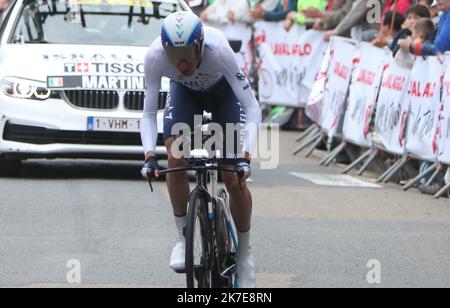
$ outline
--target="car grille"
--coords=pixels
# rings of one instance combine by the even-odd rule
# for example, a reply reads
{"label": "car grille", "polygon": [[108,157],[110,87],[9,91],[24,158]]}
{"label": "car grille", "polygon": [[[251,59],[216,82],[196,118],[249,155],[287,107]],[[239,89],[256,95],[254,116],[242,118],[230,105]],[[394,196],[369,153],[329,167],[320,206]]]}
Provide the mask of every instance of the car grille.
{"label": "car grille", "polygon": [[[124,132],[83,131],[73,131],[49,129],[42,127],[18,125],[16,124],[7,123],[7,124],[4,130],[3,139],[6,140],[40,145],[57,143],[66,144],[100,145],[112,145],[135,146],[142,146],[140,133]],[[162,134],[158,134],[157,145],[164,145]]]}
{"label": "car grille", "polygon": [[[64,93],[70,104],[80,108],[92,109],[107,110],[117,109],[119,102],[119,96],[117,92],[113,91],[89,90],[66,90]],[[145,92],[141,91],[128,91],[124,96],[124,108],[131,111],[144,111]],[[167,98],[167,92],[160,92],[159,95],[158,109],[162,111],[165,107]]]}
{"label": "car grille", "polygon": [[124,97],[124,105],[126,109],[136,111],[142,111],[144,107],[144,99],[145,97],[144,92],[140,91],[141,92],[132,91],[134,92],[127,92]]}
{"label": "car grille", "polygon": [[113,91],[91,90],[67,90],[63,92],[71,104],[77,107],[91,109],[109,110],[118,108],[119,102],[119,96],[117,92]]}
{"label": "car grille", "polygon": [[[126,109],[134,111],[141,111],[144,109],[145,93],[141,91],[142,92],[127,92],[124,97],[124,105]],[[161,91],[159,93],[158,109],[160,110],[164,110],[166,105],[167,97],[168,96],[167,92]]]}

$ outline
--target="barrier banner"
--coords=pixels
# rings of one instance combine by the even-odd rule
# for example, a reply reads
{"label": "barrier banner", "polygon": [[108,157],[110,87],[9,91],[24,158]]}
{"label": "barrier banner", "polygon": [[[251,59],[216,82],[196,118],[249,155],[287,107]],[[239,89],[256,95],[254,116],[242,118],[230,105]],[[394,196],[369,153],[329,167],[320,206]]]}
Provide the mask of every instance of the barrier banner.
{"label": "barrier banner", "polygon": [[332,47],[330,52],[335,55],[330,57],[331,59],[326,76],[326,80],[325,91],[319,124],[325,132],[327,132],[329,138],[333,138],[337,131],[345,105],[349,88],[354,62],[356,51],[356,47],[354,43],[347,39],[336,37],[331,37],[330,44]]}
{"label": "barrier banner", "polygon": [[377,48],[367,43],[361,42],[358,47],[356,67],[352,75],[349,97],[346,110],[343,128],[344,139],[350,142],[363,147],[371,147],[370,133],[369,129],[377,98],[384,69],[387,59],[389,59],[389,52],[384,49]]}
{"label": "barrier banner", "polygon": [[315,75],[314,68],[306,73],[306,65],[311,65],[316,62],[316,69],[320,64],[320,59],[327,45],[323,40],[323,34],[316,31],[310,32],[305,30],[304,26],[295,26],[287,33],[283,27],[283,22],[257,22],[255,25],[255,37],[259,47],[261,61],[259,69],[259,92],[261,102],[272,104],[290,106],[296,107],[305,105],[306,101],[307,93],[302,95],[302,81],[307,75],[310,79],[314,79]]}
{"label": "barrier banner", "polygon": [[438,157],[440,162],[447,165],[450,165],[450,55],[446,55],[444,63],[445,63],[445,76],[443,82],[442,104],[440,110],[439,123],[437,129],[437,133],[439,137],[439,150]]}
{"label": "barrier banner", "polygon": [[322,60],[319,71],[316,76],[314,81],[310,92],[305,110],[308,117],[314,122],[320,126],[321,114],[325,93],[325,89],[327,82],[327,74],[331,61],[335,54],[334,51],[334,44],[329,44],[327,49],[325,55]]}
{"label": "barrier banner", "polygon": [[223,32],[228,40],[235,40],[242,41],[242,46],[240,52],[236,54],[240,66],[244,74],[245,74],[248,78],[251,70],[252,58],[252,52],[250,43],[251,39],[252,32],[250,27],[243,23],[226,24],[212,23],[206,23],[206,25],[217,29]]}
{"label": "barrier banner", "polygon": [[318,73],[321,67],[322,61],[324,57],[328,47],[328,42],[325,42],[324,37],[324,31],[309,30],[304,32],[300,39],[300,43],[304,45],[312,45],[312,50],[311,54],[303,58],[300,64],[304,73],[303,77],[301,81],[300,91],[300,95],[299,99],[302,105],[305,105],[308,100],[311,91],[315,80]]}
{"label": "barrier banner", "polygon": [[400,156],[404,154],[406,127],[409,110],[410,102],[408,94],[411,75],[411,70],[398,65],[391,56],[391,61],[386,67],[383,76],[376,106],[377,109],[375,121],[375,129],[378,137],[387,152]]}
{"label": "barrier banner", "polygon": [[438,142],[436,136],[436,131],[441,101],[441,83],[444,71],[444,67],[436,57],[428,57],[427,59],[417,58],[412,71],[409,93],[410,101],[410,112],[408,120],[406,151],[419,159],[427,161],[436,161],[438,150]]}

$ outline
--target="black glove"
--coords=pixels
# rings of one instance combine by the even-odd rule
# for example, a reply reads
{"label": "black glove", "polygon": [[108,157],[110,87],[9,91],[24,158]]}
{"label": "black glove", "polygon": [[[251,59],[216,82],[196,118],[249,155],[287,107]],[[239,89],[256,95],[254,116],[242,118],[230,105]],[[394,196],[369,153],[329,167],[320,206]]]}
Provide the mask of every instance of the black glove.
{"label": "black glove", "polygon": [[160,168],[158,164],[157,158],[153,156],[151,156],[145,160],[145,163],[141,170],[141,173],[143,177],[146,177],[146,175],[149,179],[156,178],[155,171],[160,170]]}
{"label": "black glove", "polygon": [[239,179],[248,179],[251,175],[251,171],[250,160],[243,158],[242,158],[237,161],[237,162],[234,169],[237,174]]}

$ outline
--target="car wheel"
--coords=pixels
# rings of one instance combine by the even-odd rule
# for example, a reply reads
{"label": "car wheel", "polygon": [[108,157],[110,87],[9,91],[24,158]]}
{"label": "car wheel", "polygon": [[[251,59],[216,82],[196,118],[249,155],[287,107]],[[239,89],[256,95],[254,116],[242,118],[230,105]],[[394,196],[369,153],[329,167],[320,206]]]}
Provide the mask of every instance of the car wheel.
{"label": "car wheel", "polygon": [[14,177],[19,175],[20,174],[21,164],[21,160],[13,159],[7,159],[3,156],[5,155],[0,155],[0,177]]}

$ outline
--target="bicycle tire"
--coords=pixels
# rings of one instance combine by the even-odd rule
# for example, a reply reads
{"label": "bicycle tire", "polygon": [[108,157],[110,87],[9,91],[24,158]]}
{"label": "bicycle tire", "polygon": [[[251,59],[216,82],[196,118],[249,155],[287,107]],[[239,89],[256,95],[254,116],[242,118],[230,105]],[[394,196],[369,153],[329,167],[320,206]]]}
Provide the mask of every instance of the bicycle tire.
{"label": "bicycle tire", "polygon": [[[230,276],[228,280],[223,280],[219,275],[234,263],[232,252],[232,240],[228,228],[228,222],[224,206],[221,202],[217,202],[215,209],[216,218],[215,221],[215,236],[216,234],[215,242],[217,246],[217,252],[216,259],[214,263],[213,280],[213,287],[218,288],[231,288],[233,285],[233,275]],[[224,189],[220,189],[218,195],[224,202],[228,202],[228,196]]]}
{"label": "bicycle tire", "polygon": [[[200,189],[196,189],[191,194],[189,201],[189,206],[187,216],[187,224],[185,237],[186,241],[185,266],[186,272],[186,283],[188,288],[195,288],[197,281],[197,287],[202,288],[206,288],[211,287],[211,274],[207,272],[212,260],[210,260],[211,252],[208,238],[209,234],[207,210],[207,201],[205,196],[205,192]],[[201,244],[200,256],[195,255],[197,254],[196,248],[198,244]],[[196,262],[196,257],[200,257],[200,262]],[[197,235],[201,238],[196,238]]]}

